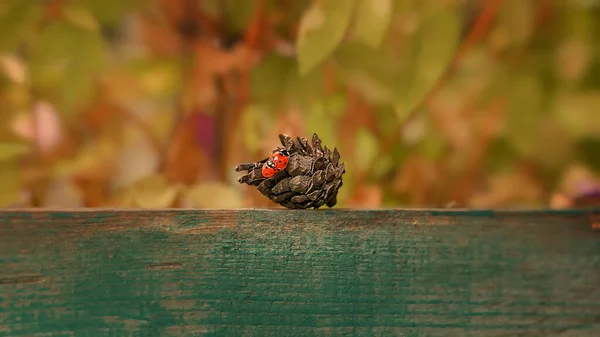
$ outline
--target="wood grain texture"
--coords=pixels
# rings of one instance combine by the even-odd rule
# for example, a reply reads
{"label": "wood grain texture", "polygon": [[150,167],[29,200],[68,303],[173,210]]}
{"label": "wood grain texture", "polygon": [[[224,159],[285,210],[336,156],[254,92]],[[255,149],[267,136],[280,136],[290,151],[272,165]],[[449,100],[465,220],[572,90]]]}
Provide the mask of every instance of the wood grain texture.
{"label": "wood grain texture", "polygon": [[264,210],[210,211],[206,210],[114,211],[22,211],[0,211],[0,336],[492,336],[600,336],[600,233],[592,231],[590,218],[599,211],[536,212],[356,210],[331,210],[309,211]]}

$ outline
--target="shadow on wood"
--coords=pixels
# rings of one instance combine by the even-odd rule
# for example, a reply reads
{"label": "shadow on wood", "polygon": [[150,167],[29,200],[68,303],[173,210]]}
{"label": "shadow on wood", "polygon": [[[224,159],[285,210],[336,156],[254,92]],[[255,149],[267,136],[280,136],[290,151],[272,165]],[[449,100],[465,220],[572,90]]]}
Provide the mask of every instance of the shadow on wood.
{"label": "shadow on wood", "polygon": [[516,336],[600,336],[600,233],[592,231],[590,220],[594,211],[518,212],[466,211],[340,210],[302,211],[270,210],[211,211],[207,210],[91,210],[61,211],[22,210],[0,212],[0,335],[13,336],[61,335],[224,336]]}

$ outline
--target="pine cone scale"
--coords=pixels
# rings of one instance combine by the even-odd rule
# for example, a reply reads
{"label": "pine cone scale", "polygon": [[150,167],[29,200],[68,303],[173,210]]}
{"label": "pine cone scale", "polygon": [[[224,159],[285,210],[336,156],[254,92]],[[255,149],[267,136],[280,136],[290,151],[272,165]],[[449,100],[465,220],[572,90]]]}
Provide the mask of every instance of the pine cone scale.
{"label": "pine cone scale", "polygon": [[340,155],[336,147],[333,152],[332,159],[331,161],[334,166],[338,166],[339,165]]}
{"label": "pine cone scale", "polygon": [[321,170],[316,172],[315,173],[313,177],[313,186],[318,187],[322,186],[326,181],[326,178],[325,171]]}
{"label": "pine cone scale", "polygon": [[290,180],[288,179],[284,179],[278,183],[272,188],[272,192],[275,194],[279,195],[279,194],[291,191],[290,182]]}

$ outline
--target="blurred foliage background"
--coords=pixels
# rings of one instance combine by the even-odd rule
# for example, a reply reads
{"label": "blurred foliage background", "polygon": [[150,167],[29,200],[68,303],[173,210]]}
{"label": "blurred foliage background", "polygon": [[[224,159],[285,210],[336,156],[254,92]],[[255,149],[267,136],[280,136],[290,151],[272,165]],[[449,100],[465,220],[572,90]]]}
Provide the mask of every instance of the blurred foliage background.
{"label": "blurred foliage background", "polygon": [[338,147],[347,168],[337,207],[564,207],[575,204],[582,195],[597,195],[600,165],[600,1],[596,0],[194,0],[3,0],[0,7],[0,207],[275,207],[255,189],[237,183],[236,163],[261,160],[278,144],[278,133],[310,137],[315,131],[330,148]]}

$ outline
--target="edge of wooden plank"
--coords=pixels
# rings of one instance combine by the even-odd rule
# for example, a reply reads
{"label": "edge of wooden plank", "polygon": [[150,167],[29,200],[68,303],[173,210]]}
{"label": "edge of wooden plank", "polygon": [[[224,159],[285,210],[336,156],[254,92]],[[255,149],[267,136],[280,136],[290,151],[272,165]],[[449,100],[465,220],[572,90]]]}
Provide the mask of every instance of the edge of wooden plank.
{"label": "edge of wooden plank", "polygon": [[305,225],[312,227],[328,223],[340,228],[360,230],[369,227],[400,222],[407,225],[422,226],[444,226],[476,224],[507,225],[511,223],[517,225],[530,225],[534,224],[542,226],[560,221],[576,224],[579,229],[586,227],[585,231],[597,232],[600,227],[600,208],[577,208],[556,210],[548,209],[420,209],[415,208],[359,209],[290,210],[273,208],[206,209],[175,208],[151,209],[74,208],[70,209],[17,208],[0,210],[0,232],[16,229],[11,226],[2,226],[10,224],[19,224],[19,230],[31,230],[42,227],[58,229],[57,225],[66,226],[92,225],[74,230],[90,232],[101,228],[105,230],[125,230],[148,226],[158,226],[167,229],[175,228],[183,233],[207,232],[233,227],[238,221],[263,222],[282,222],[292,228],[298,228]]}
{"label": "edge of wooden plank", "polygon": [[360,208],[340,208],[312,210],[291,210],[279,208],[246,208],[224,209],[202,208],[161,208],[157,209],[153,208],[20,208],[0,209],[0,214],[22,212],[40,213],[63,212],[89,213],[108,212],[125,212],[129,213],[134,212],[191,212],[229,212],[233,213],[238,212],[258,211],[263,212],[309,212],[320,213],[341,212],[345,213],[352,212],[385,213],[389,212],[410,213],[426,213],[434,215],[466,215],[475,216],[506,215],[534,215],[538,214],[547,215],[576,215],[600,213],[600,207],[587,207],[585,208],[553,209],[522,208],[518,209],[485,209],[451,208],[380,208],[376,209]]}

